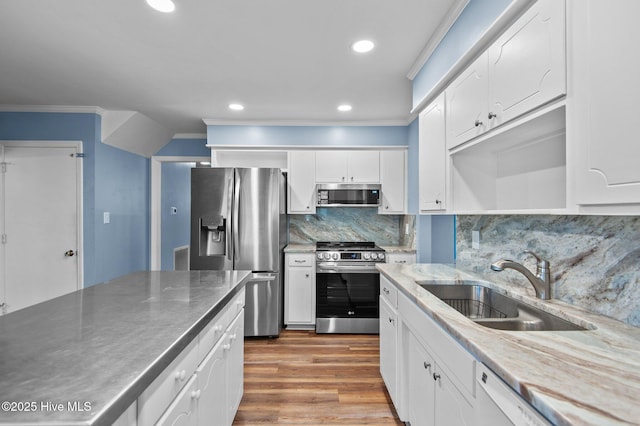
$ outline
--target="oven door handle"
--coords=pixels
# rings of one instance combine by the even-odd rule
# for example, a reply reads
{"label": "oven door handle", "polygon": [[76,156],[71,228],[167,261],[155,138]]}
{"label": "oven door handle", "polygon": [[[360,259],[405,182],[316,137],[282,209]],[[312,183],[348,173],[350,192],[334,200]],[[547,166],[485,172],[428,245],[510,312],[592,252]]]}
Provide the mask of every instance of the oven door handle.
{"label": "oven door handle", "polygon": [[324,266],[318,263],[317,268],[317,272],[320,273],[380,273],[375,267],[365,266],[344,266],[338,265]]}

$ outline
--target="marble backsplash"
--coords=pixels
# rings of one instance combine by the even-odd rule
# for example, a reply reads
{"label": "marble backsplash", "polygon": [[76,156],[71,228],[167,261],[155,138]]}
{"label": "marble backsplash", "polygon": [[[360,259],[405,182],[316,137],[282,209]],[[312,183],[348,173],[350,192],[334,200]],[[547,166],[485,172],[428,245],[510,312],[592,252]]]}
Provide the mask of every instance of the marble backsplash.
{"label": "marble backsplash", "polygon": [[379,215],[377,208],[318,208],[315,215],[289,215],[289,242],[293,244],[307,244],[319,241],[373,241],[379,245],[404,246],[414,247],[415,231],[415,216],[409,215]]}
{"label": "marble backsplash", "polygon": [[[519,272],[508,270],[498,273],[490,270],[490,264],[496,260],[506,258],[521,262],[535,272],[535,262],[532,257],[522,254],[522,250],[531,250],[550,262],[552,278],[552,296],[563,301],[635,326],[640,326],[640,217],[594,216],[545,216],[500,215],[494,216],[458,216],[456,230],[457,265],[480,274],[491,280],[519,284],[526,288],[534,295],[533,288]],[[475,229],[480,232],[480,249],[472,249],[472,233]]]}

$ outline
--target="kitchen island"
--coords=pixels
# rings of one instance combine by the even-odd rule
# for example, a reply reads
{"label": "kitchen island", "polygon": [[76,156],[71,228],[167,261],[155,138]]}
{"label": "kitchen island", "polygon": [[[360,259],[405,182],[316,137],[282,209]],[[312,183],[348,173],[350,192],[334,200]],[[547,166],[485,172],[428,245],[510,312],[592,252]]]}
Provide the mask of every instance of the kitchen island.
{"label": "kitchen island", "polygon": [[135,420],[135,403],[142,394],[187,347],[193,345],[212,320],[217,319],[232,301],[239,298],[251,274],[246,271],[177,271],[173,272],[138,272],[74,292],[10,314],[0,318],[0,423],[56,425],[111,425],[132,406]]}
{"label": "kitchen island", "polygon": [[[381,264],[376,267],[398,290],[398,300],[402,297],[415,304],[420,311],[449,335],[477,361],[488,367],[525,400],[554,425],[615,425],[638,424],[640,418],[640,329],[610,318],[595,314],[557,300],[544,301],[532,298],[520,287],[494,283],[453,266],[432,264],[398,265]],[[495,289],[505,294],[584,327],[585,331],[507,331],[488,328],[475,323],[420,286],[418,282],[433,284],[455,284],[474,283]]]}

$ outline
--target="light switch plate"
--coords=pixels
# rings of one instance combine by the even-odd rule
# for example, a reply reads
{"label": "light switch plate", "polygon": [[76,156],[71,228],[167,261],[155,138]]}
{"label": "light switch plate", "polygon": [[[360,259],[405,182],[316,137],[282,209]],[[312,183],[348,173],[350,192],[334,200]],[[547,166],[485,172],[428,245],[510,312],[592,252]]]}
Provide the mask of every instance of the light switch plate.
{"label": "light switch plate", "polygon": [[110,222],[110,212],[103,212],[103,223],[105,224],[109,224]]}

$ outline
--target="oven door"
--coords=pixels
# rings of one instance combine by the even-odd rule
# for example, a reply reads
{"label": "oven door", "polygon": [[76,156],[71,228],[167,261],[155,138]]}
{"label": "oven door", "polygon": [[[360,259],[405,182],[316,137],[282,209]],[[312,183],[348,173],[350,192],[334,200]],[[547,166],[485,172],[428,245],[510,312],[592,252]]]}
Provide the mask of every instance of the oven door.
{"label": "oven door", "polygon": [[360,333],[377,334],[379,330],[379,285],[380,279],[379,272],[372,265],[317,264],[316,271],[316,333]]}

